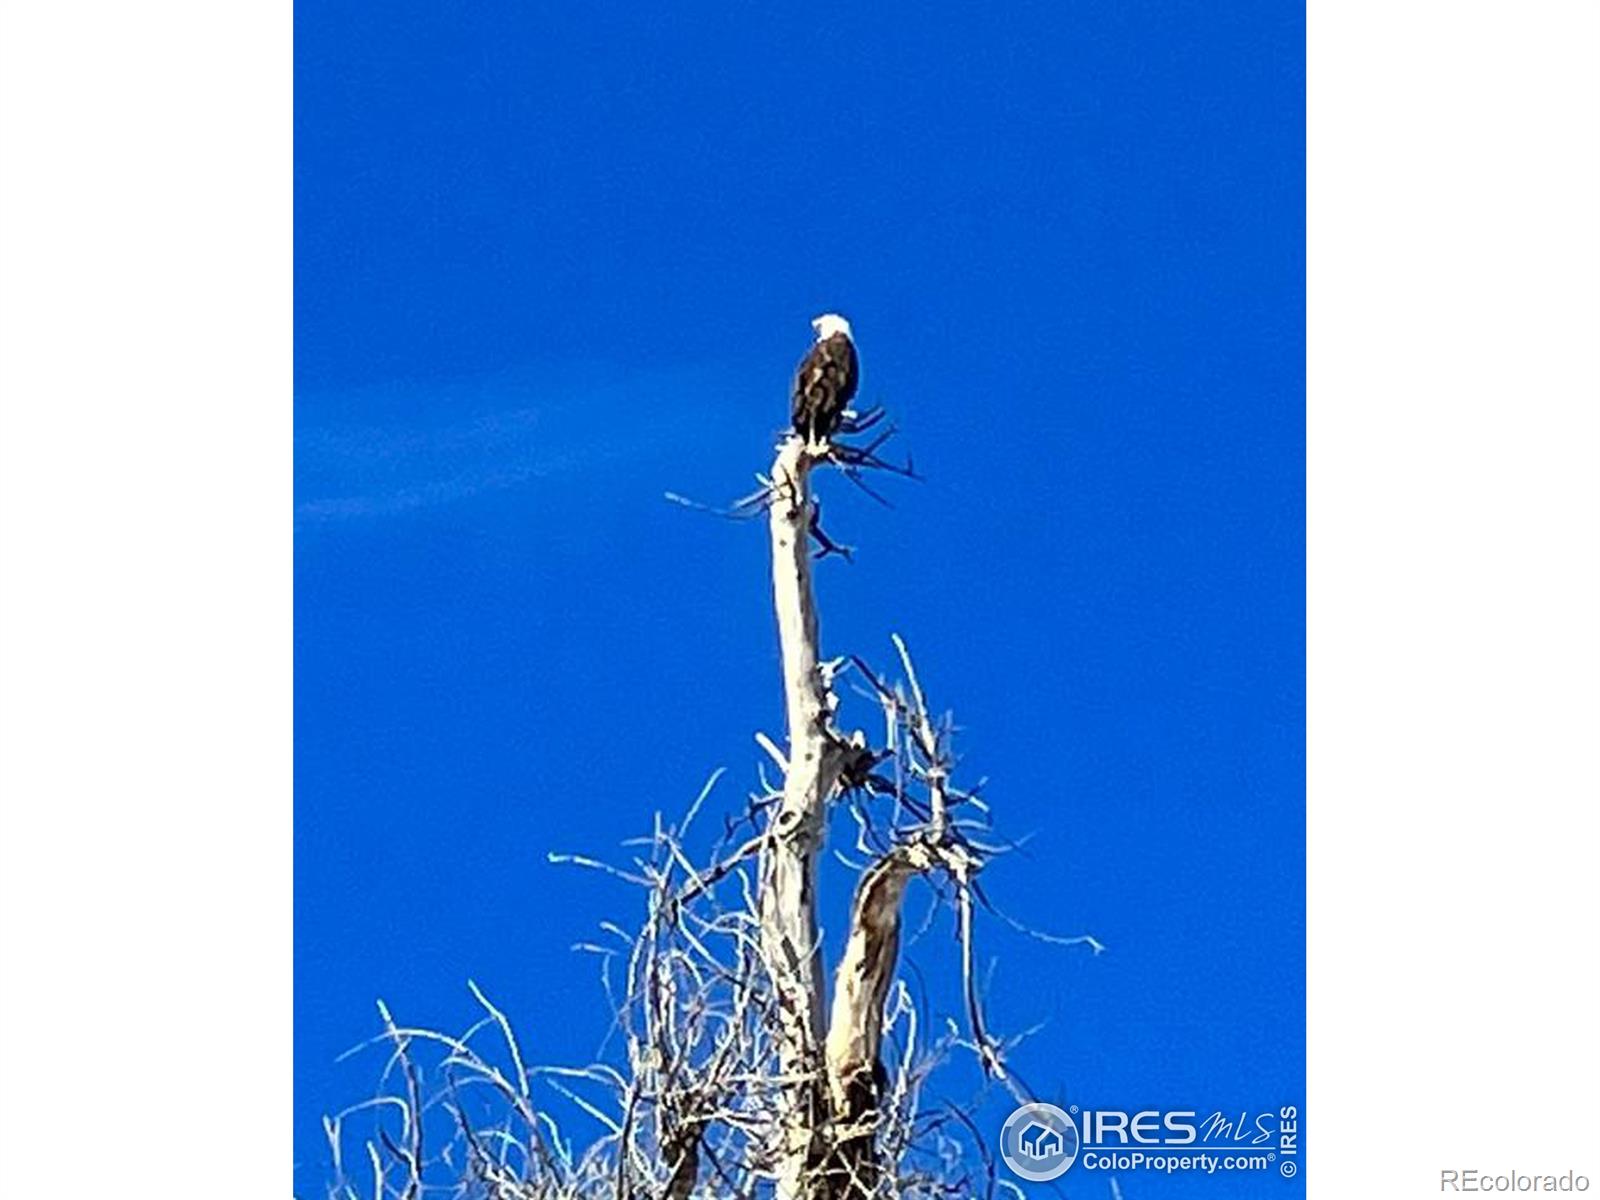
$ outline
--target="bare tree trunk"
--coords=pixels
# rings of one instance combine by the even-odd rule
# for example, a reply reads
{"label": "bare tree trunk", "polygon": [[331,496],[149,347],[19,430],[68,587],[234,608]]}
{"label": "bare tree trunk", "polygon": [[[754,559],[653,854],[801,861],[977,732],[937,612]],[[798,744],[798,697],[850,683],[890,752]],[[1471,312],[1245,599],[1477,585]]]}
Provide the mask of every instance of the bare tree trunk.
{"label": "bare tree trunk", "polygon": [[[884,1172],[878,1135],[888,1083],[880,1063],[885,1003],[897,968],[904,893],[912,876],[939,870],[957,883],[964,919],[970,915],[968,889],[978,862],[951,830],[947,789],[948,754],[933,723],[905,645],[895,637],[911,695],[881,697],[914,749],[915,771],[926,792],[927,822],[884,853],[864,872],[856,889],[844,951],[837,968],[831,1014],[824,1034],[825,974],[820,951],[816,897],[817,860],[824,841],[827,804],[845,776],[854,777],[862,755],[871,769],[872,753],[841,738],[832,725],[834,697],[819,651],[818,618],[811,578],[812,503],[809,482],[815,452],[793,435],[781,445],[771,476],[770,509],[775,607],[780,637],[789,740],[782,797],[766,833],[759,904],[762,950],[779,1005],[778,1056],[783,1102],[778,1116],[777,1177],[779,1200],[865,1200],[880,1193]],[[986,1067],[1000,1074],[983,1029],[969,962],[964,961],[970,1021]],[[963,920],[963,954],[970,955],[969,921]]]}
{"label": "bare tree trunk", "polygon": [[821,1153],[828,1100],[823,1085],[823,977],[816,907],[816,865],[824,834],[826,804],[839,778],[839,754],[829,729],[828,690],[820,669],[817,611],[811,581],[810,529],[812,512],[809,477],[813,461],[802,438],[791,436],[782,444],[773,467],[770,512],[775,607],[779,632],[788,726],[788,757],[782,801],[768,828],[759,901],[763,951],[780,1007],[779,1064],[784,1086],[777,1179],[780,1200],[805,1200]]}
{"label": "bare tree trunk", "polygon": [[877,1160],[876,1133],[887,1080],[880,1063],[884,1007],[895,972],[900,941],[901,908],[907,881],[929,857],[921,846],[909,845],[891,851],[865,871],[855,894],[848,939],[837,969],[826,1049],[828,1096],[834,1127],[827,1168],[833,1196],[852,1198],[874,1196],[882,1168]]}

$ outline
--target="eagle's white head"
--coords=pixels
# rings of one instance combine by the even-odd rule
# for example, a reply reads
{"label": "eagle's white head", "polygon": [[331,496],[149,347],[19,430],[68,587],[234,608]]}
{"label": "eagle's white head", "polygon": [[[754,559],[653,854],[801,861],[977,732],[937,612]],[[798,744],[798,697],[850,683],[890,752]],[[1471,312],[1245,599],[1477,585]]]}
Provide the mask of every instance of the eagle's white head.
{"label": "eagle's white head", "polygon": [[834,313],[826,313],[815,318],[812,323],[818,342],[838,334],[842,334],[848,338],[851,334],[851,328],[849,322],[841,315]]}

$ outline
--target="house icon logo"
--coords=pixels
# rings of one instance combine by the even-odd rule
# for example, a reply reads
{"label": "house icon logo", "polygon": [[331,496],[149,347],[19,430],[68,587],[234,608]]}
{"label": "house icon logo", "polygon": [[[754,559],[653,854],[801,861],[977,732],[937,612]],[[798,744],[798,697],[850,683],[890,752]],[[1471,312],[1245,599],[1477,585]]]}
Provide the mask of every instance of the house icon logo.
{"label": "house icon logo", "polygon": [[1060,1133],[1044,1125],[1030,1124],[1020,1135],[1020,1153],[1031,1160],[1040,1161],[1063,1153],[1064,1141]]}
{"label": "house icon logo", "polygon": [[1079,1147],[1078,1131],[1070,1115],[1052,1104],[1034,1103],[1022,1106],[1013,1112],[1002,1128],[1000,1142],[1001,1156],[1013,1173],[1028,1181],[1045,1182],[1057,1178],[1075,1162]]}

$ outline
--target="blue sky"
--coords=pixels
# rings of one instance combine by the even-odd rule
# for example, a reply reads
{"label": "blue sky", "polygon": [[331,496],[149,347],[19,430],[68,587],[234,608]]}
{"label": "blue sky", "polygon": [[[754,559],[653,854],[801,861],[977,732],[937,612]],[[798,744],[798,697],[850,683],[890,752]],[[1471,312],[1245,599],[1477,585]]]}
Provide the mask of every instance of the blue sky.
{"label": "blue sky", "polygon": [[[374,997],[414,1022],[460,1028],[474,1017],[471,976],[515,1019],[532,1056],[567,1063],[592,1055],[605,1030],[593,964],[568,949],[604,919],[631,920],[634,896],[602,879],[547,865],[550,849],[602,853],[690,802],[713,767],[730,769],[714,800],[733,810],[755,777],[754,731],[782,728],[762,531],[668,506],[667,489],[718,502],[747,492],[785,418],[787,382],[816,312],[837,308],[855,323],[866,398],[889,406],[926,482],[892,484],[893,511],[823,479],[829,526],[860,554],[819,568],[825,650],[889,662],[891,631],[906,636],[935,700],[957,712],[969,779],[986,776],[1002,828],[1033,840],[988,879],[995,902],[1033,925],[1103,940],[1106,955],[1042,946],[992,922],[993,1021],[1004,1030],[1044,1023],[1017,1063],[1044,1097],[1100,1106],[1270,1110],[1304,1098],[1304,116],[1303,15],[1296,5],[1084,5],[797,7],[781,12],[697,4],[587,12],[506,4],[360,6],[341,0],[296,12],[296,1192],[317,1194],[326,1170],[318,1118],[370,1092],[375,1063],[334,1059],[375,1029]],[[1128,1198],[1296,1194],[1282,1178],[1192,1180],[1122,1176]],[[936,1008],[954,1010],[945,927],[909,948]],[[843,923],[842,870],[824,897],[829,930]]]}

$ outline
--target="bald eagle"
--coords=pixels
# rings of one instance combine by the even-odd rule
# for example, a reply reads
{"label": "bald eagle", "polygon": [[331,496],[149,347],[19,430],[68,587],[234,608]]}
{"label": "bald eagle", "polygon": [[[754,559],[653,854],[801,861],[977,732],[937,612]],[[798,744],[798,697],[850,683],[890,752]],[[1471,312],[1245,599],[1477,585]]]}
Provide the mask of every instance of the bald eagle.
{"label": "bald eagle", "polygon": [[858,363],[848,320],[837,314],[827,313],[812,320],[816,340],[798,367],[794,381],[792,399],[792,420],[795,431],[806,439],[808,446],[818,446],[826,442],[837,430],[848,406],[857,391]]}

